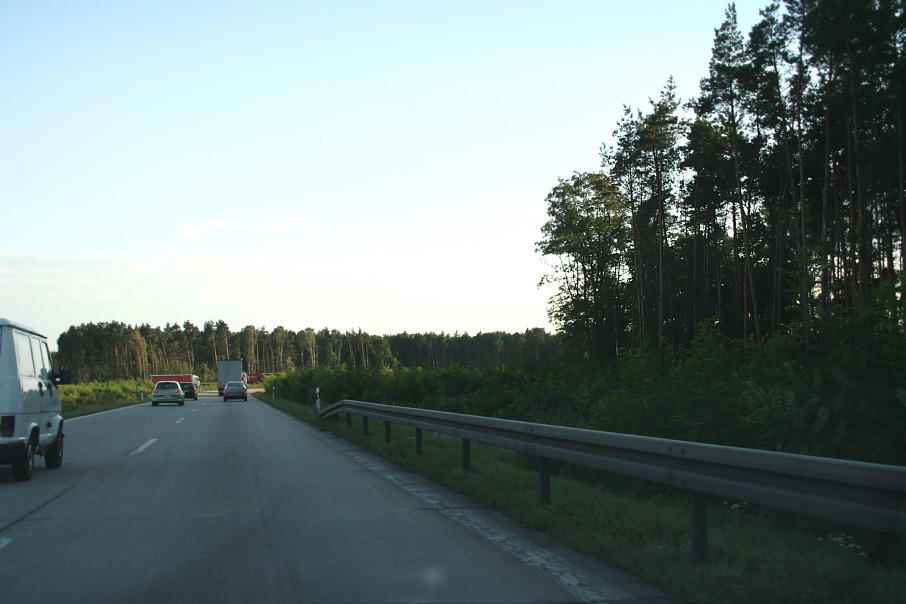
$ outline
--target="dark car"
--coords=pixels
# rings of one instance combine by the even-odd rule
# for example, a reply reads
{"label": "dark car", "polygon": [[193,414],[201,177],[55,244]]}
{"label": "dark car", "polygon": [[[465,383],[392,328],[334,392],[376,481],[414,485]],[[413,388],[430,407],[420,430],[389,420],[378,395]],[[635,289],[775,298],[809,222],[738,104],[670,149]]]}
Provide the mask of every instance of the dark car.
{"label": "dark car", "polygon": [[247,402],[248,398],[248,391],[246,385],[241,382],[228,382],[225,386],[223,392],[223,400],[226,401],[232,399],[241,399]]}
{"label": "dark car", "polygon": [[180,382],[180,385],[185,395],[185,398],[188,399],[198,400],[198,391],[194,383],[188,382]]}

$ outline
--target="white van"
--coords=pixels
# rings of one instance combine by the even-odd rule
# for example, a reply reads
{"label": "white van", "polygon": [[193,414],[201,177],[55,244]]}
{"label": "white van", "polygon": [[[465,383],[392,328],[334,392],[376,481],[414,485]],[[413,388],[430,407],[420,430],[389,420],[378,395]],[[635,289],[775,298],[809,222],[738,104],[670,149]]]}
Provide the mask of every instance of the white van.
{"label": "white van", "polygon": [[25,481],[31,478],[36,454],[44,456],[46,468],[57,469],[62,465],[64,436],[60,394],[58,384],[71,382],[71,373],[67,369],[60,374],[55,373],[46,337],[32,329],[0,317],[0,464],[11,465],[15,480]]}

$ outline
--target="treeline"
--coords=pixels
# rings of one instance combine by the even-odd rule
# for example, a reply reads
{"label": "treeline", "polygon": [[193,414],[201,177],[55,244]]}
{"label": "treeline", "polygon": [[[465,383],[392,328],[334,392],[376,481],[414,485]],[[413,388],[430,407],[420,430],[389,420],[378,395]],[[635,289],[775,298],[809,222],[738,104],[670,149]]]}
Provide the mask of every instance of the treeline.
{"label": "treeline", "polygon": [[224,321],[206,321],[201,329],[188,321],[163,327],[146,325],[133,326],[114,321],[72,326],[57,339],[56,364],[72,366],[75,382],[144,379],[153,374],[194,373],[207,383],[216,380],[217,360],[242,358],[246,372],[265,373],[304,367],[334,369],[394,369],[400,367],[419,367],[439,369],[455,366],[483,368],[511,364],[547,362],[560,356],[559,338],[539,328],[515,334],[499,332],[480,333],[475,335],[435,333],[376,336],[361,331],[315,330],[309,328],[296,332],[280,326],[272,330],[247,326],[234,333]]}
{"label": "treeline", "polygon": [[883,334],[890,315],[889,301],[879,300],[862,311],[862,321],[836,321],[821,325],[828,343],[821,364],[801,364],[804,344],[796,333],[777,334],[764,344],[756,347],[720,335],[716,327],[703,327],[697,340],[676,359],[669,371],[658,371],[654,351],[623,353],[615,363],[568,362],[476,368],[369,370],[299,369],[265,381],[267,392],[274,386],[279,397],[314,405],[318,387],[322,408],[343,398],[624,433],[906,466],[906,345],[903,338]]}
{"label": "treeline", "polygon": [[[544,225],[537,251],[558,261],[557,270],[546,278],[559,287],[551,303],[551,318],[572,348],[601,359],[629,350],[652,350],[663,368],[698,336],[701,325],[716,326],[719,334],[752,344],[765,342],[774,334],[794,329],[804,341],[805,362],[825,348],[818,320],[835,314],[855,317],[880,285],[902,274],[906,257],[906,197],[906,10],[903,2],[868,0],[788,0],[768,5],[746,38],[738,27],[735,5],[729,4],[724,22],[716,29],[711,59],[698,96],[682,105],[671,80],[646,110],[626,108],[611,145],[601,149],[602,171],[563,178],[547,197],[549,221]],[[891,325],[902,336],[903,322]]]}

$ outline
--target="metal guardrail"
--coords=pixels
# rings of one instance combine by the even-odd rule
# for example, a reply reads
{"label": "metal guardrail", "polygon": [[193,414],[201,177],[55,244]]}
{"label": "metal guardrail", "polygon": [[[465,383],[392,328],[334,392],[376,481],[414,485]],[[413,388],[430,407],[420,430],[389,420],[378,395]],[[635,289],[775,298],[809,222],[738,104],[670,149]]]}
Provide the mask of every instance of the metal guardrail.
{"label": "metal guardrail", "polygon": [[614,433],[347,400],[343,400],[324,409],[319,415],[325,418],[343,413],[361,415],[368,431],[367,417],[384,421],[386,440],[390,439],[390,423],[416,428],[416,451],[421,454],[423,429],[463,439],[463,465],[468,470],[471,463],[470,442],[474,441],[535,455],[540,458],[540,489],[542,502],[550,502],[550,475],[547,460],[558,460],[682,488],[692,492],[692,552],[694,561],[703,561],[707,556],[707,531],[704,495],[714,495],[906,537],[906,467],[834,459]]}

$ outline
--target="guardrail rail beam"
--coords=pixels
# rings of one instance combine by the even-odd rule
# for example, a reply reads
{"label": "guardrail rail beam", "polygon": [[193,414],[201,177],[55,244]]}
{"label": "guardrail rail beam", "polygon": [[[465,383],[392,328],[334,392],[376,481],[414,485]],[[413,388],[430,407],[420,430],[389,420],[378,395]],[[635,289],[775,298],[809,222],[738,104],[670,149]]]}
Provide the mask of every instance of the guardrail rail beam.
{"label": "guardrail rail beam", "polygon": [[475,441],[534,455],[539,458],[539,478],[542,504],[551,502],[550,460],[563,461],[681,488],[692,492],[691,535],[693,561],[707,560],[707,540],[706,495],[718,496],[906,537],[906,467],[825,458],[599,431],[348,400],[343,400],[320,411],[323,418],[346,412],[348,427],[353,413],[363,416],[364,433],[368,435],[368,417],[384,421],[388,441],[390,422],[415,428],[416,453],[421,456],[423,448],[422,430],[427,430],[463,439],[463,470],[471,469],[471,442]]}

